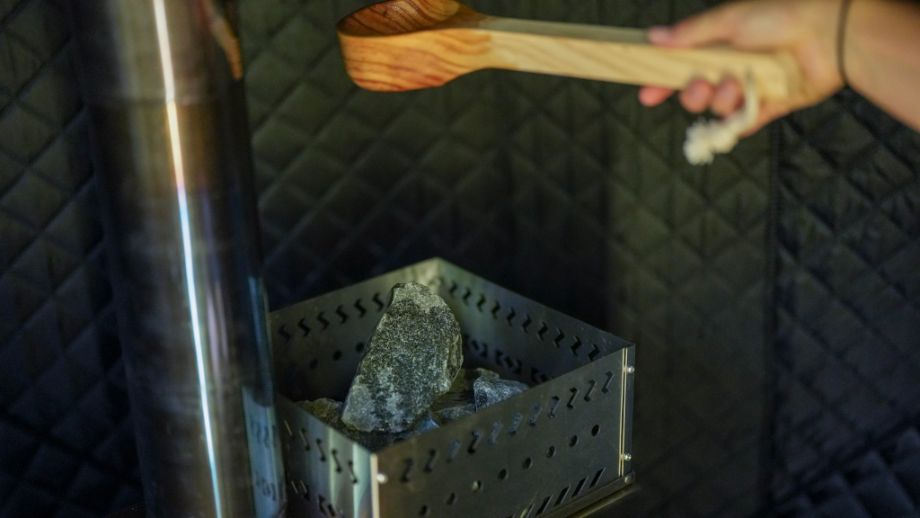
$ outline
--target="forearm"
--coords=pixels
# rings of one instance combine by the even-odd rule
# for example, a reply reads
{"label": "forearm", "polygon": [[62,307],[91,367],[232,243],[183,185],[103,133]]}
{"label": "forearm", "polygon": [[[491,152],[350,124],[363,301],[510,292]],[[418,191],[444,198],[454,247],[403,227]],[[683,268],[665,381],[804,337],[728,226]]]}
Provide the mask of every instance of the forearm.
{"label": "forearm", "polygon": [[920,54],[920,3],[905,1],[881,0],[853,0],[844,37],[844,61],[846,73],[850,86],[903,122],[920,132]]}

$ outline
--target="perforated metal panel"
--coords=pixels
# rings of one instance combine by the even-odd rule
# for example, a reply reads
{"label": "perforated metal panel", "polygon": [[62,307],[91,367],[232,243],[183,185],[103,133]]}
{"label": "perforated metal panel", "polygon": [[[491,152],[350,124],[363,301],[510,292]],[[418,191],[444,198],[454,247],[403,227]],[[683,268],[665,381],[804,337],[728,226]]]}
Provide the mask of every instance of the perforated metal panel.
{"label": "perforated metal panel", "polygon": [[[562,515],[582,509],[632,482],[632,421],[635,345],[511,292],[444,261],[435,258],[277,311],[271,315],[275,370],[279,379],[281,436],[284,447],[290,512],[299,516],[471,516],[520,517]],[[327,426],[291,401],[328,397],[344,400],[364,347],[382,312],[385,298],[394,284],[409,281],[421,282],[436,290],[457,316],[464,338],[465,365],[493,368],[506,378],[527,382],[533,387],[521,394],[462,419],[399,443],[371,451]]]}

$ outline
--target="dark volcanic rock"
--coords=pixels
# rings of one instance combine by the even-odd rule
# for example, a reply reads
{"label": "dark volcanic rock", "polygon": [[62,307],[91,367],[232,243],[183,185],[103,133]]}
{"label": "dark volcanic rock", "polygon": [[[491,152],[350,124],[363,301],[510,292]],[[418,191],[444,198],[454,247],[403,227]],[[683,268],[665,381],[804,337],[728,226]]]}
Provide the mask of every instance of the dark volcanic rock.
{"label": "dark volcanic rock", "polygon": [[301,406],[323,422],[335,428],[340,429],[344,427],[341,419],[341,414],[343,403],[326,398],[321,398],[314,401],[304,401],[300,403]]}
{"label": "dark volcanic rock", "polygon": [[416,283],[397,284],[393,289],[390,303],[371,338],[367,353],[360,363],[345,403],[343,421],[355,429],[366,432],[377,431],[396,433],[408,430],[422,417],[437,398],[449,390],[462,364],[462,341],[459,324],[447,304],[423,285]]}
{"label": "dark volcanic rock", "polygon": [[496,380],[500,379],[500,375],[496,372],[491,370],[480,367],[467,371],[468,375],[468,379],[470,380],[471,384],[479,379],[492,380]]}
{"label": "dark volcanic rock", "polygon": [[477,379],[498,380],[500,375],[492,371],[482,368],[462,369],[453,382],[449,391],[437,399],[431,407],[436,421],[443,425],[475,413],[473,385]]}
{"label": "dark volcanic rock", "polygon": [[406,438],[413,437],[438,428],[439,426],[433,415],[430,412],[419,420],[412,429],[402,435]]}
{"label": "dark volcanic rock", "polygon": [[443,425],[470,415],[483,408],[499,402],[528,389],[528,385],[517,381],[501,379],[497,373],[484,369],[478,368],[473,370],[464,370],[452,386],[451,390],[436,401],[432,408],[437,422]]}
{"label": "dark volcanic rock", "polygon": [[434,412],[436,421],[443,425],[473,414],[476,410],[474,403],[467,403],[467,404],[442,408]]}
{"label": "dark volcanic rock", "polygon": [[474,380],[473,387],[475,406],[476,410],[480,410],[485,407],[489,406],[509,398],[530,388],[526,384],[517,381],[501,379],[494,379],[483,377]]}
{"label": "dark volcanic rock", "polygon": [[314,401],[301,401],[300,406],[328,425],[334,428],[346,436],[373,451],[379,450],[393,443],[407,439],[437,428],[438,424],[430,413],[426,414],[415,423],[408,431],[399,433],[365,432],[353,429],[343,422],[341,415],[343,403],[326,398],[322,398]]}
{"label": "dark volcanic rock", "polygon": [[454,379],[448,392],[439,397],[432,405],[432,409],[436,410],[449,407],[468,404],[473,402],[473,384],[478,378],[499,379],[499,375],[492,371],[482,368],[476,368],[474,369],[462,369]]}

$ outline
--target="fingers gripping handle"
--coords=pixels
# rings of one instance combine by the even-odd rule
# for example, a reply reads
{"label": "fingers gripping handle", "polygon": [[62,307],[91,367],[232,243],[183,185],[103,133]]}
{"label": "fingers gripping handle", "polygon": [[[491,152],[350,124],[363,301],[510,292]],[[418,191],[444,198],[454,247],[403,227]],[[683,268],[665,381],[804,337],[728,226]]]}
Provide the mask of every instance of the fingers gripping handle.
{"label": "fingers gripping handle", "polygon": [[759,113],[759,101],[757,88],[749,76],[745,82],[745,102],[742,109],[722,120],[699,120],[688,128],[683,149],[688,162],[694,165],[703,165],[711,163],[716,155],[730,152],[744,133],[750,129],[756,124]]}
{"label": "fingers gripping handle", "polygon": [[651,85],[680,89],[697,77],[716,83],[729,75],[739,79],[750,78],[763,100],[782,100],[794,97],[801,84],[800,72],[792,57],[784,53],[772,53],[740,51],[724,47],[681,49],[660,47],[648,43],[644,30],[495,18],[480,25],[491,37],[493,67],[640,85]]}

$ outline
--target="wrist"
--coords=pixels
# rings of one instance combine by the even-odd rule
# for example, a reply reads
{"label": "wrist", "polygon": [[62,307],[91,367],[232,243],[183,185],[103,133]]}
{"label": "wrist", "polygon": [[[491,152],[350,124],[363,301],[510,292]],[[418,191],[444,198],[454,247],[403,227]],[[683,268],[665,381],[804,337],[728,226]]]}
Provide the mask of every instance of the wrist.
{"label": "wrist", "polygon": [[796,26],[794,50],[801,66],[808,76],[809,85],[808,90],[815,94],[827,95],[842,87],[844,82],[841,72],[839,56],[840,42],[839,37],[844,35],[839,32],[841,11],[845,0],[817,0],[803,1],[783,2],[791,11],[790,23]]}

